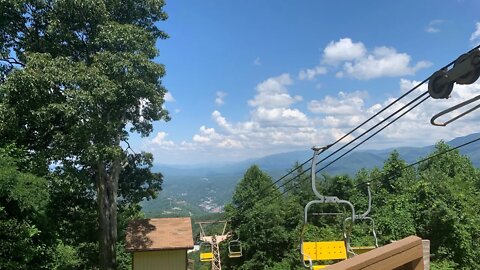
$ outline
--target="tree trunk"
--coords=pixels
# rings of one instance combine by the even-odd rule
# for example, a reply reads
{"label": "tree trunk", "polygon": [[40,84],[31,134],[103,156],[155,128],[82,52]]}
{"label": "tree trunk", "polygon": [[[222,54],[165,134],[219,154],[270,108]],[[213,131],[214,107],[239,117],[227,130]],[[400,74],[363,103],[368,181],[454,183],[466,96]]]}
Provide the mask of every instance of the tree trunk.
{"label": "tree trunk", "polygon": [[117,226],[117,203],[118,181],[121,168],[120,158],[116,158],[108,168],[105,162],[100,162],[97,166],[97,198],[98,208],[99,230],[99,264],[101,270],[113,270],[117,268],[116,259]]}

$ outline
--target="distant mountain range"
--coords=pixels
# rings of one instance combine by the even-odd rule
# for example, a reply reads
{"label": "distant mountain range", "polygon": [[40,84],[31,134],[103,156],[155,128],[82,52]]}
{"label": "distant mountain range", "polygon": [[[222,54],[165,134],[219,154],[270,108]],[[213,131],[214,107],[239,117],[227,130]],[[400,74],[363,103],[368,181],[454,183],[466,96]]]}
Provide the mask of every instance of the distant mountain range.
{"label": "distant mountain range", "polygon": [[[163,190],[157,199],[143,203],[144,212],[149,216],[172,215],[197,215],[205,213],[221,211],[223,204],[229,201],[236,185],[248,167],[255,164],[270,175],[275,180],[282,176],[294,167],[295,162],[302,163],[310,158],[313,152],[309,150],[304,151],[296,151],[271,155],[261,158],[224,165],[202,166],[180,166],[160,165],[154,167],[154,171],[160,171],[164,176]],[[381,167],[392,151],[397,150],[402,158],[408,163],[415,162],[433,151],[434,145],[423,147],[403,147],[378,150],[370,150],[354,151],[326,168],[325,172],[331,175],[344,174],[354,175],[360,168],[368,168]],[[480,167],[480,141],[461,148],[460,152],[470,157],[476,167]],[[460,145],[480,137],[480,132],[466,136],[456,138],[446,143],[453,147]],[[326,164],[343,153],[341,152],[321,164]],[[326,152],[320,157],[325,157],[330,153]],[[308,168],[311,164],[307,164],[304,168]]]}

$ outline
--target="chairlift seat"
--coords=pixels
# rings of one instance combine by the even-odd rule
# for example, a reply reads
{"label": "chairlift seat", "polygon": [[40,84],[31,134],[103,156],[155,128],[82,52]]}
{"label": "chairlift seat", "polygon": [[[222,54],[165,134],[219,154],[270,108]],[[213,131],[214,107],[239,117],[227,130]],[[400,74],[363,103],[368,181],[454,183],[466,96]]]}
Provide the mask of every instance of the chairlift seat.
{"label": "chairlift seat", "polygon": [[229,258],[237,258],[242,257],[242,246],[240,241],[236,240],[233,240],[229,242],[228,247],[229,254],[228,255]]}
{"label": "chairlift seat", "polygon": [[204,253],[200,253],[200,261],[203,262],[209,262],[213,260],[213,252],[206,252]]}
{"label": "chairlift seat", "polygon": [[342,260],[347,259],[347,255],[345,243],[344,241],[329,241],[325,242],[304,242],[303,244],[304,260],[308,262],[309,258],[313,261],[334,260]]}
{"label": "chairlift seat", "polygon": [[228,257],[231,258],[237,258],[242,257],[242,252],[229,252]]}

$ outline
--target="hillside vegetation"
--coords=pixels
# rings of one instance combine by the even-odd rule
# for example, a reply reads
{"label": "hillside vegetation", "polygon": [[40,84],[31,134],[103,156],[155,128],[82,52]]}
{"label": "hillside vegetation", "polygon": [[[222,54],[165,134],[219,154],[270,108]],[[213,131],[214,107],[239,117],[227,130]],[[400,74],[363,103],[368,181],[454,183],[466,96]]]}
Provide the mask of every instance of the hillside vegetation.
{"label": "hillside vegetation", "polygon": [[[367,194],[366,183],[370,182],[373,195],[373,204],[371,217],[375,220],[379,243],[383,245],[410,235],[415,235],[431,241],[432,269],[480,269],[480,216],[478,212],[480,205],[478,198],[480,191],[480,172],[472,164],[469,158],[460,154],[457,150],[451,151],[447,144],[440,142],[431,153],[425,157],[433,157],[417,166],[406,167],[406,163],[396,151],[392,152],[381,168],[359,170],[353,177],[346,175],[331,176],[321,175],[317,177],[317,189],[324,194],[351,201],[355,206],[357,212],[361,213],[367,209]],[[225,217],[231,220],[231,230],[240,236],[243,246],[243,257],[235,259],[228,258],[225,244],[222,262],[227,269],[303,269],[299,254],[300,236],[303,225],[303,208],[307,202],[315,198],[310,186],[309,174],[295,179],[286,179],[284,189],[279,189],[272,184],[272,178],[256,166],[252,166],[247,170],[235,189],[232,200],[226,207]],[[341,217],[325,217],[311,216],[305,233],[306,240],[315,241],[343,240],[342,222],[349,214],[348,210],[334,205],[315,207],[311,212],[343,212]],[[367,224],[357,223],[352,229],[352,245],[373,245],[374,240]],[[208,269],[208,265],[204,264],[198,269]]]}

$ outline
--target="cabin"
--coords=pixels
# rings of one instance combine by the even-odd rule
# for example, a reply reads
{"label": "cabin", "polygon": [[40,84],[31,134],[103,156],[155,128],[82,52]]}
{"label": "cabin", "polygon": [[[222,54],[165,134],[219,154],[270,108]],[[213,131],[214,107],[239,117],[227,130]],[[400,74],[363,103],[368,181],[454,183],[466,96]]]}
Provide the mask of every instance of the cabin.
{"label": "cabin", "polygon": [[165,270],[186,270],[188,265],[187,250],[194,248],[191,220],[190,218],[156,218],[154,219],[147,219],[135,220],[129,223],[127,228],[126,243],[126,250],[132,254],[132,270],[150,270],[154,269]]}

